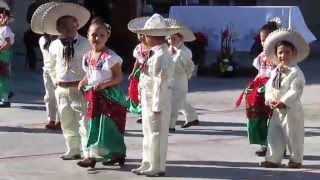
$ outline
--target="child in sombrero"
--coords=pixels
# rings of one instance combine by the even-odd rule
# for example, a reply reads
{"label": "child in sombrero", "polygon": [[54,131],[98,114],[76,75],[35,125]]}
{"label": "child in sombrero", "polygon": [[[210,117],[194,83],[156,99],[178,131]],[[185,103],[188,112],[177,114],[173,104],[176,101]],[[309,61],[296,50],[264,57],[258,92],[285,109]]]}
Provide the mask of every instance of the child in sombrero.
{"label": "child in sombrero", "polygon": [[168,37],[167,39],[169,44],[170,44],[169,49],[172,55],[175,65],[174,74],[172,80],[171,86],[172,90],[172,106],[170,122],[170,129],[169,127],[170,132],[175,131],[176,122],[179,115],[179,110],[185,117],[185,123],[180,127],[186,128],[200,124],[199,123],[198,116],[194,107],[188,103],[186,99],[188,91],[188,81],[191,77],[194,69],[194,64],[192,60],[192,53],[190,49],[185,46],[184,42],[190,42],[196,39],[193,33],[189,28],[182,24],[178,23],[181,28],[181,30],[177,33]]}
{"label": "child in sombrero", "polygon": [[43,59],[43,80],[45,89],[45,93],[44,100],[46,108],[47,116],[47,122],[45,126],[45,128],[50,129],[61,129],[61,126],[57,112],[57,104],[55,96],[55,90],[56,88],[50,75],[50,71],[51,67],[49,49],[51,42],[57,38],[57,36],[49,35],[44,33],[41,23],[44,13],[51,7],[57,4],[57,2],[50,2],[42,5],[37,8],[32,17],[31,22],[31,30],[35,33],[40,34],[42,35],[39,40],[39,45],[42,53]]}
{"label": "child in sombrero", "polygon": [[273,70],[270,78],[266,85],[265,104],[274,110],[269,124],[268,135],[268,149],[265,157],[265,161],[260,163],[260,166],[270,168],[275,168],[280,166],[286,146],[288,147],[290,153],[288,167],[291,168],[300,168],[303,160],[304,140],[304,121],[301,98],[305,84],[305,79],[303,73],[298,66],[297,63],[305,59],[309,53],[309,46],[305,39],[298,33],[289,29],[279,29],[270,34],[265,41],[265,49],[266,57],[273,63],[277,65],[276,69]]}
{"label": "child in sombrero", "polygon": [[62,131],[66,141],[67,148],[67,152],[59,157],[62,159],[67,160],[80,159],[81,147],[84,157],[88,157],[88,150],[86,149],[87,139],[87,123],[85,120],[86,102],[82,93],[77,88],[79,83],[85,75],[85,72],[82,68],[82,56],[91,49],[88,39],[78,34],[78,30],[86,24],[90,17],[90,12],[80,5],[72,3],[58,3],[47,10],[44,14],[42,22],[43,31],[47,34],[60,36],[59,38],[50,43],[49,50],[51,67],[49,71],[51,77],[54,85],[56,86],[55,93],[58,112],[60,119]]}

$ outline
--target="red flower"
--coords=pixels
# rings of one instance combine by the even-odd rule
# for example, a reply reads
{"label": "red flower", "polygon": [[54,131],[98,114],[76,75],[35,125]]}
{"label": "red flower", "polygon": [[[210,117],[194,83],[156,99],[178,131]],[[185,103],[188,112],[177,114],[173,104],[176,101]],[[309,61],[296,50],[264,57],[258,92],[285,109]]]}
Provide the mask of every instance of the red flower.
{"label": "red flower", "polygon": [[195,42],[201,46],[203,47],[207,47],[208,45],[208,40],[207,35],[206,37],[203,33],[199,32],[198,32],[194,33],[194,34],[196,38]]}
{"label": "red flower", "polygon": [[229,36],[229,30],[227,29],[225,29],[222,34],[222,38],[225,39]]}

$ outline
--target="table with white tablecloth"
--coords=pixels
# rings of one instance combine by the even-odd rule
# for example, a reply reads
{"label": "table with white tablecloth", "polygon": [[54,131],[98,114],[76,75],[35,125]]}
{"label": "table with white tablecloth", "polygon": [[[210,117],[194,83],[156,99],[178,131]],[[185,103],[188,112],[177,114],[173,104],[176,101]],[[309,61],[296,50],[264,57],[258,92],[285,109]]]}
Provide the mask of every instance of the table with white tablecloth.
{"label": "table with white tablecloth", "polygon": [[253,39],[257,34],[260,28],[269,20],[276,17],[280,18],[282,27],[294,29],[303,35],[304,38],[309,42],[316,40],[316,38],[306,25],[300,10],[298,6],[172,6],[169,13],[169,17],[176,19],[187,25],[189,27],[195,32],[201,32],[208,36],[209,44],[208,49],[213,50],[219,50],[220,46],[221,30],[225,29],[231,23],[238,37],[238,41],[234,42],[234,46],[237,51],[249,52],[253,43]]}

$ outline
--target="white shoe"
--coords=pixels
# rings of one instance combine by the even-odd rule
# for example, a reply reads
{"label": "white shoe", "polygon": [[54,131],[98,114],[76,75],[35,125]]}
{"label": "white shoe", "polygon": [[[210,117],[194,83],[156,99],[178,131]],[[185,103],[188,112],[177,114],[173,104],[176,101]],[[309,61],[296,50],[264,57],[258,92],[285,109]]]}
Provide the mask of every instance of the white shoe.
{"label": "white shoe", "polygon": [[145,162],[143,163],[142,164],[139,168],[135,169],[132,169],[131,172],[138,175],[141,175],[141,172],[144,171],[148,170],[150,167],[150,163]]}
{"label": "white shoe", "polygon": [[163,171],[158,170],[149,168],[150,169],[141,172],[142,175],[146,175],[148,177],[161,177],[165,176],[165,172]]}
{"label": "white shoe", "polygon": [[80,151],[78,150],[70,150],[64,154],[60,156],[61,159],[66,160],[72,160],[81,159]]}

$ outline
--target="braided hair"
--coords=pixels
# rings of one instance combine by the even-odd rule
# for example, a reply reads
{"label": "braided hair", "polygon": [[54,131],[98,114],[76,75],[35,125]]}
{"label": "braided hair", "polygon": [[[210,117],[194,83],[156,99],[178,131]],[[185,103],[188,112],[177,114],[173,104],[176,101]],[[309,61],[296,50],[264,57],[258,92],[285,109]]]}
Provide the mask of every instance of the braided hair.
{"label": "braided hair", "polygon": [[278,29],[278,25],[277,22],[273,21],[271,21],[262,26],[259,32],[266,31],[268,34]]}

